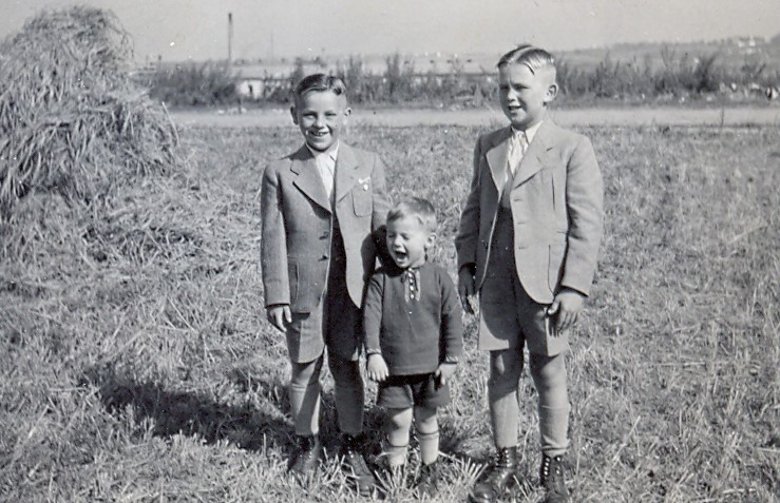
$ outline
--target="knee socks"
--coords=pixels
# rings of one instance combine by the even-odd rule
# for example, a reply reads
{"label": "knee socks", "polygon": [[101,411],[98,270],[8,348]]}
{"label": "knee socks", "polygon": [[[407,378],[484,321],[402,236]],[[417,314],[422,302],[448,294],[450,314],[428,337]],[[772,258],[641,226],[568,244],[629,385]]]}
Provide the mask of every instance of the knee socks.
{"label": "knee socks", "polygon": [[428,465],[435,462],[438,458],[439,452],[439,430],[427,433],[422,433],[418,432],[417,436],[420,447],[421,460],[424,465]]}
{"label": "knee socks", "polygon": [[292,363],[292,377],[289,387],[289,397],[292,416],[296,435],[316,435],[319,430],[319,417],[321,386],[319,379],[322,362],[321,358],[314,361],[300,364]]}

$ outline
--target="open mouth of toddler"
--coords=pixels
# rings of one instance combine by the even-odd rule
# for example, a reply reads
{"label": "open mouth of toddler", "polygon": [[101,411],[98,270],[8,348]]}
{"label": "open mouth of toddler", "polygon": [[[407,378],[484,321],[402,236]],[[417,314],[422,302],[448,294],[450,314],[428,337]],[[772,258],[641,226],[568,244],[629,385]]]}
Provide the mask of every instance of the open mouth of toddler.
{"label": "open mouth of toddler", "polygon": [[393,255],[396,260],[404,260],[406,259],[408,254],[405,250],[393,249],[392,252]]}

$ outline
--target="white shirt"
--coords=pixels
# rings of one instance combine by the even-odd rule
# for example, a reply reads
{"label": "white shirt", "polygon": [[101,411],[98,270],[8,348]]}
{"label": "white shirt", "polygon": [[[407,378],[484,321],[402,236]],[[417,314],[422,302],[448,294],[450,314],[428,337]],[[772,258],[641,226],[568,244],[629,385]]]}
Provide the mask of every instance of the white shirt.
{"label": "white shirt", "polygon": [[307,145],[314,158],[327,195],[330,200],[333,196],[333,190],[335,182],[335,169],[338,153],[339,144],[337,143],[334,147],[324,152],[317,151],[312,149]]}
{"label": "white shirt", "polygon": [[508,157],[508,167],[512,175],[514,175],[529,146],[542,123],[541,120],[540,122],[530,127],[524,131],[517,130],[513,127],[511,128],[512,132],[512,138],[510,142],[510,149]]}

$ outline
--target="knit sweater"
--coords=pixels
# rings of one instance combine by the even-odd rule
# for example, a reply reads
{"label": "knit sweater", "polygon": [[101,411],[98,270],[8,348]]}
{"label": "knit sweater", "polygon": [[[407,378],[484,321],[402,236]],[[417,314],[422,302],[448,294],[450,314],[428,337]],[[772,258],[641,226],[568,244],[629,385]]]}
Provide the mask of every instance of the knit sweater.
{"label": "knit sweater", "polygon": [[433,372],[444,359],[456,359],[461,355],[463,345],[462,336],[461,308],[453,282],[443,268],[426,262],[418,270],[416,287],[413,291],[414,295],[409,295],[409,280],[405,275],[405,270],[392,265],[381,268],[373,275],[368,284],[363,310],[366,352],[380,351],[387,364],[391,375],[407,375]]}

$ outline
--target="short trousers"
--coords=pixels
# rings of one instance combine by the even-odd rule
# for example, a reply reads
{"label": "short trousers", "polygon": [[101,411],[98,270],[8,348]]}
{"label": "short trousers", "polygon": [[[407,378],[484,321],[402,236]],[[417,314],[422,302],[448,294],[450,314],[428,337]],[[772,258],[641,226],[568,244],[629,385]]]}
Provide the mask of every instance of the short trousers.
{"label": "short trousers", "polygon": [[434,373],[421,374],[389,376],[385,381],[379,383],[377,405],[390,409],[404,409],[416,406],[435,408],[447,405],[450,401],[449,384],[440,385]]}
{"label": "short trousers", "polygon": [[478,342],[478,349],[492,351],[521,347],[526,344],[530,352],[547,356],[553,356],[569,350],[568,332],[556,332],[550,329],[555,320],[547,315],[549,305],[537,303],[528,295],[519,278],[516,270],[511,217],[506,210],[501,210],[498,215],[492,246],[488,262],[488,270],[480,289],[479,301],[480,311]]}

